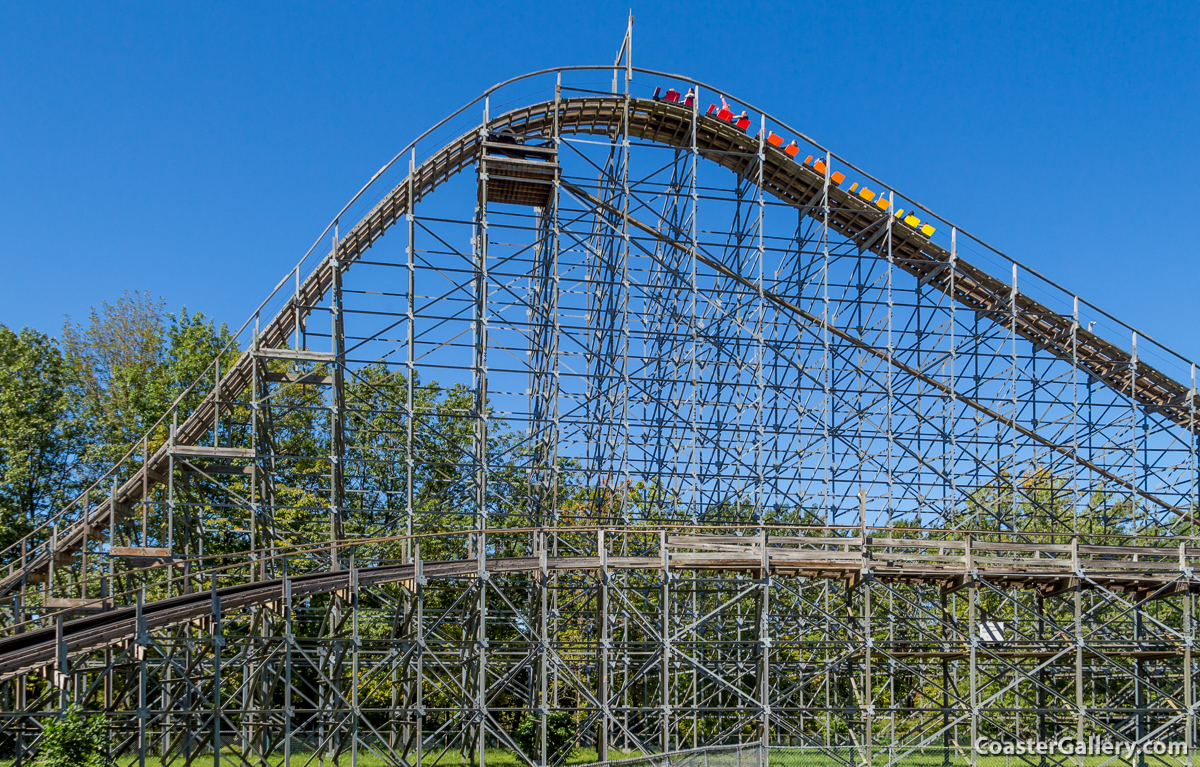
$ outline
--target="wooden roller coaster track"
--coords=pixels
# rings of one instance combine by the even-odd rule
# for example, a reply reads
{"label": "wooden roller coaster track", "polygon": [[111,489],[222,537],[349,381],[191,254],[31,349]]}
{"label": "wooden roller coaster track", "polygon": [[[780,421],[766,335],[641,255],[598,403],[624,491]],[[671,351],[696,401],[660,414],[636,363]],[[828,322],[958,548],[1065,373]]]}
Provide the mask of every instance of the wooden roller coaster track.
{"label": "wooden roller coaster track", "polygon": [[[704,116],[682,104],[618,96],[598,96],[544,101],[490,119],[487,130],[506,128],[527,140],[559,134],[617,135],[626,128],[631,138],[682,148],[696,147],[699,155],[744,177],[756,177],[761,150],[765,190],[811,217],[822,218],[827,194],[829,225],[867,252],[890,258],[922,283],[950,295],[956,302],[1070,363],[1144,408],[1190,431],[1196,431],[1195,410],[1200,401],[1195,392],[1095,334],[935,244],[916,229],[855,194],[831,182],[828,168],[823,174],[724,121]],[[477,160],[486,131],[477,129],[458,137],[420,165],[377,204],[337,245],[301,284],[291,302],[263,327],[252,349],[245,351],[220,380],[219,390],[208,394],[193,412],[176,427],[172,441],[157,448],[113,494],[58,534],[53,553],[47,543],[16,560],[10,548],[11,571],[0,581],[0,597],[23,584],[43,580],[53,556],[68,557],[83,546],[87,537],[107,528],[115,515],[129,514],[152,486],[163,481],[172,454],[197,444],[212,427],[219,400],[244,391],[250,384],[255,356],[332,361],[329,355],[285,348],[298,323],[318,303],[333,283],[334,269],[346,270],[418,202]],[[1183,515],[1189,511],[1166,506]]]}
{"label": "wooden roller coaster track", "polygon": [[[676,529],[636,530],[637,537],[661,542],[657,549],[636,557],[610,554],[599,534],[595,555],[490,557],[375,566],[295,575],[287,579],[293,599],[344,590],[354,581],[359,587],[424,579],[450,579],[519,573],[611,570],[741,572],[751,575],[843,581],[851,589],[869,578],[880,582],[933,584],[950,594],[978,578],[1005,589],[1032,589],[1047,597],[1084,588],[1127,594],[1136,601],[1200,591],[1200,580],[1192,575],[1192,566],[1200,563],[1200,547],[1086,545],[1073,538],[1070,543],[1037,543],[978,540],[966,533],[957,540],[893,537],[902,531],[887,531],[889,537],[833,535],[836,530],[814,530],[812,536],[780,535],[682,534]],[[275,602],[283,597],[284,578],[247,582],[145,603],[141,608],[125,607],[35,630],[0,638],[0,681],[48,665],[62,652],[72,655],[128,641],[139,632],[161,630],[211,615],[215,598],[224,611]],[[566,528],[540,532],[579,537],[586,529]],[[1109,654],[1142,657],[1144,649],[1117,649]],[[961,652],[942,650],[928,657],[958,657]],[[499,530],[503,537],[523,532]],[[1183,653],[1182,645],[1169,653]]]}

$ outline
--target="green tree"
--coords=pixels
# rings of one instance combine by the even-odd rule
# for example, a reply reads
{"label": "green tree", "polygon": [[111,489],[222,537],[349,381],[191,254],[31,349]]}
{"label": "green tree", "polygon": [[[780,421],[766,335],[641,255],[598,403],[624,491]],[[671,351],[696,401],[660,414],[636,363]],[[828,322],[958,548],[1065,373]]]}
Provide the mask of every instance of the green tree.
{"label": "green tree", "polygon": [[[547,758],[550,763],[555,763],[572,747],[576,734],[575,721],[567,711],[553,711],[547,714],[546,730]],[[526,713],[518,725],[514,734],[515,738],[522,749],[530,758],[536,761],[540,754],[540,717],[532,713]]]}
{"label": "green tree", "polygon": [[66,397],[69,369],[52,338],[27,328],[17,333],[0,324],[0,549],[10,545],[31,529],[37,521],[63,499],[68,483],[72,435],[66,420]]}
{"label": "green tree", "polygon": [[85,717],[78,705],[72,705],[60,719],[51,721],[46,725],[38,753],[37,764],[47,767],[99,767],[105,764],[105,727],[99,716]]}
{"label": "green tree", "polygon": [[[71,368],[71,393],[72,415],[80,434],[79,458],[83,481],[97,478],[140,440],[186,390],[187,394],[181,404],[181,415],[186,415],[212,387],[198,386],[189,392],[188,387],[202,375],[214,373],[212,362],[231,339],[228,329],[199,313],[189,314],[185,308],[176,315],[165,313],[163,300],[151,298],[148,293],[127,292],[113,303],[104,302],[91,310],[86,323],[73,323],[68,316],[63,335],[62,348]],[[229,367],[238,351],[235,347],[222,362],[222,369]],[[163,423],[154,436],[157,442],[166,437],[167,425]]]}
{"label": "green tree", "polygon": [[93,307],[86,324],[73,322],[67,317],[62,339],[63,349],[73,371],[72,402],[75,418],[84,428],[84,444],[81,458],[84,466],[101,471],[142,434],[147,411],[147,383],[158,360],[165,333],[163,302],[143,293],[127,292],[114,303],[103,302],[99,309]]}

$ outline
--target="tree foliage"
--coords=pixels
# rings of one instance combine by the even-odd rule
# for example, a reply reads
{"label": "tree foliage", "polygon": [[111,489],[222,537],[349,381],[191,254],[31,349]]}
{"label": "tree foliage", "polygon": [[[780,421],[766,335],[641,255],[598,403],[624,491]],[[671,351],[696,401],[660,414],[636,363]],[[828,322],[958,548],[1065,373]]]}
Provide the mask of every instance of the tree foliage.
{"label": "tree foliage", "polygon": [[[551,763],[557,762],[562,755],[573,746],[576,735],[575,721],[569,712],[557,710],[547,713],[546,729],[547,760]],[[540,715],[526,712],[514,732],[517,742],[530,759],[537,761],[540,755]]]}
{"label": "tree foliage", "polygon": [[[213,365],[213,360],[231,338],[228,329],[199,313],[189,314],[185,307],[176,315],[166,313],[163,300],[151,298],[148,293],[127,292],[113,303],[106,302],[92,309],[86,322],[74,323],[68,316],[63,335],[63,352],[70,366],[69,395],[72,417],[79,427],[78,458],[84,477],[95,477],[107,469],[142,438],[183,392]],[[181,409],[190,411],[206,391],[199,386],[187,395]],[[165,423],[158,428],[165,434]]]}
{"label": "tree foliage", "polygon": [[0,548],[7,546],[29,530],[37,519],[62,500],[68,490],[67,471],[70,461],[68,446],[75,431],[65,417],[68,408],[67,387],[69,368],[51,337],[27,328],[17,333],[0,324]]}
{"label": "tree foliage", "polygon": [[[193,408],[207,391],[203,386],[187,391],[196,378],[213,369],[213,361],[232,338],[226,328],[200,313],[166,313],[164,302],[145,293],[127,292],[113,303],[103,302],[82,323],[67,319],[60,342],[29,327],[16,332],[0,324],[0,549],[6,548],[100,476],[132,448],[182,394],[184,412]],[[159,425],[159,438],[166,436],[166,423]]]}
{"label": "tree foliage", "polygon": [[60,719],[49,721],[46,725],[38,752],[37,763],[40,767],[100,767],[106,763],[106,740],[104,723],[99,716],[85,717],[79,705],[72,705]]}

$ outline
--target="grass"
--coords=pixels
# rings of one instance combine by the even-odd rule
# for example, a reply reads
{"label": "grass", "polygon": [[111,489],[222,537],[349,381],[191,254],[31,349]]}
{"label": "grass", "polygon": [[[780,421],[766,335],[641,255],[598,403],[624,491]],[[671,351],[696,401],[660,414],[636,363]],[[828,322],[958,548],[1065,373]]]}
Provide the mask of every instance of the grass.
{"label": "grass", "polygon": [[[352,767],[352,757],[349,753],[343,754],[335,761],[309,751],[293,750],[290,761],[291,767]],[[457,748],[443,751],[429,750],[423,751],[422,766],[429,767],[470,767],[470,759],[463,759]],[[485,752],[485,767],[528,767],[527,763],[509,750],[488,748]],[[394,767],[395,763],[384,759],[376,752],[360,746],[355,764],[359,767]],[[595,748],[579,748],[573,750],[565,765],[587,764],[598,760]],[[246,767],[247,763],[234,748],[223,748],[221,754],[221,767]],[[179,756],[169,757],[164,763],[159,757],[148,753],[145,762],[145,767],[182,767],[184,760]],[[138,755],[120,756],[114,763],[116,767],[142,767]],[[265,761],[272,767],[280,767],[284,761],[282,753],[275,753]],[[212,752],[207,752],[196,757],[194,763],[201,765],[212,764]],[[610,759],[619,759],[637,755],[610,750]],[[0,759],[0,767],[12,767],[14,759]],[[252,767],[260,767],[263,763],[252,756],[248,761]],[[25,765],[31,767],[33,763],[26,760]]]}

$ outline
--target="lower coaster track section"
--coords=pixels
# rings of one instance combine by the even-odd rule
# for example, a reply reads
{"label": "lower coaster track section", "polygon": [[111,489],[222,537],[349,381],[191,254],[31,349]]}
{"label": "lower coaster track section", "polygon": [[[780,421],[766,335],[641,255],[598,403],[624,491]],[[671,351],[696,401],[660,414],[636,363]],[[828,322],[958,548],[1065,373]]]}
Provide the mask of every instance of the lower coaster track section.
{"label": "lower coaster track section", "polygon": [[[1164,539],[1155,547],[1051,535],[1015,537],[990,532],[809,528],[685,529],[668,528],[489,530],[346,542],[332,561],[328,549],[254,552],[143,569],[129,576],[127,591],[75,610],[106,608],[100,613],[16,632],[0,642],[1,745],[10,757],[28,760],[48,719],[72,701],[103,714],[113,756],[183,764],[220,759],[239,764],[367,759],[393,765],[495,760],[498,747],[531,764],[555,764],[567,757],[541,737],[553,712],[569,713],[572,742],[602,760],[733,743],[757,743],[773,762],[813,755],[797,747],[822,746],[824,758],[892,765],[928,747],[956,762],[969,761],[973,739],[1084,738],[1191,742],[1195,727],[1193,664],[1196,548]],[[287,576],[262,579],[266,556]],[[521,743],[522,723],[538,735]]]}

